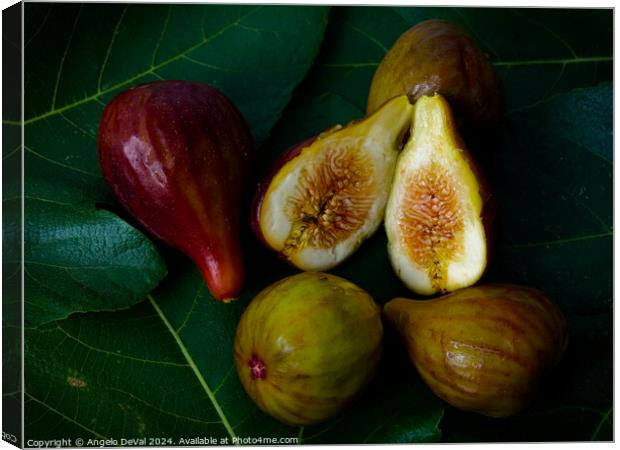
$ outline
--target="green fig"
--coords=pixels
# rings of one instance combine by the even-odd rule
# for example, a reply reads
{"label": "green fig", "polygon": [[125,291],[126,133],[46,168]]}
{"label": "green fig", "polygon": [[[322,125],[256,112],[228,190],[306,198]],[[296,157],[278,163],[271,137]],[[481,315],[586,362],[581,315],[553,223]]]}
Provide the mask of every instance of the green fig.
{"label": "green fig", "polygon": [[247,393],[263,411],[283,423],[294,426],[317,424],[335,416],[345,408],[371,380],[380,361],[383,330],[380,309],[366,292],[347,280],[321,272],[305,272],[279,281],[260,292],[252,301],[242,316],[237,328],[234,347],[234,358],[239,378]]}
{"label": "green fig", "polygon": [[456,408],[474,412],[493,417],[509,416],[523,409],[534,397],[540,380],[559,360],[567,344],[566,324],[561,311],[541,292],[528,287],[495,284],[467,288],[433,300],[410,300],[401,298],[393,299],[384,306],[384,314],[387,320],[402,336],[410,357],[421,376],[435,394]]}
{"label": "green fig", "polygon": [[399,95],[406,94],[413,103],[422,96],[439,93],[445,96],[454,110],[457,121],[463,128],[475,130],[491,130],[498,124],[501,117],[502,105],[502,92],[499,78],[487,58],[474,41],[464,30],[445,20],[427,20],[416,25],[402,34],[380,63],[372,81],[367,104],[367,112],[372,113],[388,100]]}

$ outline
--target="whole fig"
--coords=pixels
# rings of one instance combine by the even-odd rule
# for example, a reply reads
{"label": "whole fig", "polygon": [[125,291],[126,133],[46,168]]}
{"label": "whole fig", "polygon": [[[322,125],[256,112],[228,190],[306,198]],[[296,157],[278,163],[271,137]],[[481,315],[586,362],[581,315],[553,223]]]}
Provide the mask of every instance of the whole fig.
{"label": "whole fig", "polygon": [[237,329],[234,347],[234,358],[239,377],[247,393],[262,410],[285,424],[296,426],[316,424],[335,416],[352,401],[373,376],[380,360],[383,329],[380,314],[380,309],[366,292],[348,281],[332,275],[316,272],[305,272],[282,280],[266,288],[254,298],[240,319]]}
{"label": "whole fig", "polygon": [[521,286],[497,284],[466,288],[436,299],[416,301],[399,298],[391,300],[384,306],[384,313],[388,321],[402,336],[411,359],[422,377],[436,395],[455,407],[493,417],[509,416],[523,409],[534,397],[541,377],[558,362],[567,344],[565,321],[559,309],[538,290]]}
{"label": "whole fig", "polygon": [[229,99],[216,89],[206,84],[183,81],[162,81],[140,85],[117,95],[104,109],[99,128],[99,158],[103,175],[121,204],[152,234],[188,255],[197,264],[210,291],[217,300],[230,301],[239,294],[244,284],[244,270],[240,245],[240,223],[241,203],[249,168],[253,144],[245,120]]}
{"label": "whole fig", "polygon": [[474,41],[464,30],[446,20],[427,20],[416,25],[401,35],[385,56],[374,75],[369,93],[367,108],[368,113],[375,111],[388,100],[399,95],[406,94],[413,103],[422,96],[439,93],[446,97],[454,112],[459,126],[473,130],[488,130],[496,126],[501,118],[502,100],[500,80],[487,58]]}

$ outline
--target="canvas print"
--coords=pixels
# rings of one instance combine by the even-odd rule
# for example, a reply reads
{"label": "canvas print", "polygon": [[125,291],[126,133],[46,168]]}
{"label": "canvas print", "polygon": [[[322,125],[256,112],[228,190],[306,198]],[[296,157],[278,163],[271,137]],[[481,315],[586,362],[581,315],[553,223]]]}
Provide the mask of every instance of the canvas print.
{"label": "canvas print", "polygon": [[613,9],[555,8],[103,3],[24,2],[3,11],[3,440],[20,447],[94,447],[601,441],[613,441]]}

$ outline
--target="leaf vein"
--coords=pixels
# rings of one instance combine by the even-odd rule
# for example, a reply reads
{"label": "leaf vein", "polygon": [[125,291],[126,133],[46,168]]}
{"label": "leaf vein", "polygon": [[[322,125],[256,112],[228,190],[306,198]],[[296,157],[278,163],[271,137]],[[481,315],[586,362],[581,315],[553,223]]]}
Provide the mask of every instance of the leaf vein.
{"label": "leaf vein", "polygon": [[81,4],[73,24],[67,43],[60,61],[59,69],[58,70],[55,85],[53,90],[52,101],[51,109],[54,109],[56,104],[57,94],[64,65],[65,59],[72,42],[75,30],[77,28],[77,24],[82,12],[83,4]]}
{"label": "leaf vein", "polygon": [[520,11],[521,10],[511,9],[510,12],[539,27],[544,30],[550,34],[566,47],[573,56],[573,57],[577,57],[576,53],[570,44],[569,44],[558,34],[553,30],[544,24],[536,20]]}
{"label": "leaf vein", "polygon": [[346,25],[366,38],[370,41],[375,44],[380,48],[387,54],[388,50],[382,43],[365,31],[353,25],[349,22],[346,22]]}
{"label": "leaf vein", "polygon": [[136,267],[128,264],[123,264],[95,265],[88,265],[66,266],[48,263],[41,262],[32,260],[24,260],[24,263],[28,264],[61,269],[66,270],[104,270],[112,268],[123,269],[132,268]]}
{"label": "leaf vein", "polygon": [[50,163],[64,168],[70,170],[83,174],[93,177],[100,178],[100,176],[94,173],[68,165],[47,157],[39,153],[27,146],[24,146],[25,150],[34,155]]}
{"label": "leaf vein", "polygon": [[508,245],[503,248],[510,249],[518,249],[525,248],[546,246],[557,245],[562,245],[568,243],[590,240],[608,237],[613,236],[613,232],[611,230],[610,232],[604,233],[581,236],[570,238],[554,240],[555,241],[547,241],[535,242],[519,244]]}
{"label": "leaf vein", "polygon": [[244,71],[240,70],[237,70],[226,68],[219,66],[206,63],[202,61],[197,60],[186,55],[184,55],[183,58],[184,59],[198,65],[202,66],[223,72],[234,73],[241,73]]}
{"label": "leaf vein", "polygon": [[[24,125],[30,124],[82,105],[92,101],[97,101],[103,104],[98,98],[132,83],[159,69],[168,65],[182,58],[186,55],[203,46],[224,33],[233,28],[240,22],[262,8],[262,6],[253,9],[235,21],[225,26],[215,33],[203,40],[193,45],[176,55],[163,61],[155,66],[151,66],[147,69],[123,81],[117,83],[103,90],[98,90],[93,94],[82,99],[58,108],[52,107],[52,109],[42,114],[35,116],[24,121]],[[9,125],[21,125],[22,121],[11,121],[9,120],[2,123]]]}
{"label": "leaf vein", "polygon": [[114,357],[150,364],[170,366],[177,367],[188,367],[188,364],[182,363],[176,363],[167,361],[153,360],[142,358],[136,357],[122,353],[116,353],[103,349],[93,346],[87,343],[72,335],[57,323],[56,325],[58,330],[65,334],[68,338],[73,340],[91,351],[107,355],[107,356]]}
{"label": "leaf vein", "polygon": [[609,422],[610,416],[613,410],[613,406],[612,406],[602,415],[601,420],[600,420],[591,437],[591,441],[597,438],[605,422]]}
{"label": "leaf vein", "polygon": [[2,160],[4,161],[20,150],[22,146],[19,143],[19,145],[10,151],[5,155],[3,156]]}
{"label": "leaf vein", "polygon": [[164,36],[167,30],[171,13],[171,9],[172,5],[168,5],[167,13],[157,42],[152,54],[151,63],[151,67],[155,66],[155,64],[156,56]]}
{"label": "leaf vein", "polygon": [[99,93],[101,90],[101,86],[104,72],[108,62],[110,54],[118,33],[121,24],[129,6],[125,5],[121,14],[115,25],[112,36],[108,45],[99,73],[98,77],[97,90]]}
{"label": "leaf vein", "polygon": [[38,27],[33,34],[24,45],[24,49],[26,49],[31,42],[33,41],[43,28],[47,22],[47,21],[49,17],[53,6],[52,4],[48,4],[48,9],[46,14],[44,18]]}
{"label": "leaf vein", "polygon": [[526,65],[543,65],[566,64],[577,64],[597,62],[609,62],[613,61],[613,56],[595,56],[591,57],[580,57],[570,58],[548,59],[519,60],[511,61],[491,61],[492,65],[499,67],[528,66]]}
{"label": "leaf vein", "polygon": [[154,410],[181,420],[185,420],[197,423],[209,425],[212,424],[218,424],[222,421],[206,421],[198,419],[193,418],[188,416],[180,415],[170,411],[166,410],[154,405],[139,397],[129,392],[116,388],[110,388],[110,390],[115,391],[121,394],[128,396],[134,400],[137,401]]}
{"label": "leaf vein", "polygon": [[39,400],[29,393],[25,391],[25,394],[30,400],[43,406],[52,412],[60,416],[66,420],[74,424],[88,432],[102,439],[107,439],[107,437],[102,435],[99,433],[89,428],[77,421],[69,417],[64,414],[43,401]]}
{"label": "leaf vein", "polygon": [[226,374],[215,389],[213,390],[213,394],[216,395],[220,389],[224,386],[226,382],[229,378],[233,372],[233,370],[235,367],[233,363]]}
{"label": "leaf vein", "polygon": [[93,134],[87,131],[68,118],[64,113],[60,113],[61,117],[68,123],[86,136],[93,139],[97,139],[97,137]]}
{"label": "leaf vein", "polygon": [[186,327],[193,312],[197,304],[197,301],[204,287],[204,284],[201,280],[199,285],[194,296],[192,303],[189,310],[180,326],[176,331],[177,334],[180,334],[182,330]]}
{"label": "leaf vein", "polygon": [[155,310],[162,320],[176,342],[180,350],[195,374],[217,412],[226,430],[231,438],[235,438],[236,435],[227,417],[224,413],[217,399],[200,371],[182,340],[176,332],[164,313],[161,309],[152,295],[148,295],[147,297]]}

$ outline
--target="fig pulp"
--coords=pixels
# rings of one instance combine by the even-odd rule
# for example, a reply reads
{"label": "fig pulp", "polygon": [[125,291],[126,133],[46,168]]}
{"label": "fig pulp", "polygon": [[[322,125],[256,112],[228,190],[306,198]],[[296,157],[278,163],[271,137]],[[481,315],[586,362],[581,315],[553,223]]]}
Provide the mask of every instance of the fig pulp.
{"label": "fig pulp", "polygon": [[396,96],[404,94],[408,95],[413,103],[422,96],[440,93],[447,99],[453,109],[459,125],[472,130],[491,130],[500,122],[502,106],[501,87],[499,78],[485,55],[468,34],[455,25],[445,20],[428,20],[418,24],[404,33],[387,53],[375,73],[369,93],[367,108],[367,113],[372,113],[388,100]]}
{"label": "fig pulp", "polygon": [[455,407],[493,417],[509,416],[523,409],[534,397],[540,380],[559,360],[567,344],[565,321],[559,309],[538,290],[514,285],[484,285],[461,290],[433,300],[410,300],[399,298],[390,301],[384,307],[384,313],[388,321],[402,336],[410,357],[422,377],[436,395]]}
{"label": "fig pulp", "polygon": [[162,81],[137,86],[118,95],[104,109],[99,128],[99,157],[103,175],[121,204],[152,234],[188,255],[197,264],[210,291],[216,299],[227,301],[239,295],[244,283],[244,270],[240,245],[240,210],[252,149],[252,141],[247,125],[236,107],[220,92],[209,85],[182,81]]}
{"label": "fig pulp", "polygon": [[335,266],[352,254],[365,239],[375,232],[382,221],[396,159],[403,134],[408,128],[412,107],[404,95],[388,103],[373,115],[343,127],[335,127],[315,138],[305,141],[286,152],[275,165],[273,171],[260,186],[255,199],[253,213],[254,229],[261,240],[290,263],[303,270],[326,270]]}
{"label": "fig pulp", "polygon": [[440,94],[421,97],[414,106],[411,136],[399,157],[385,215],[385,224],[388,240],[388,251],[394,271],[408,287],[417,293],[426,295],[454,290],[472,285],[482,276],[487,264],[487,256],[494,203],[482,174],[471,157],[458,133],[448,104]]}
{"label": "fig pulp", "polygon": [[383,330],[379,308],[367,293],[348,281],[332,275],[314,272],[305,272],[282,280],[266,288],[255,297],[241,317],[237,329],[234,347],[234,358],[239,377],[246,391],[261,409],[283,423],[294,426],[315,424],[335,416],[348,405],[372,378],[380,361]]}

